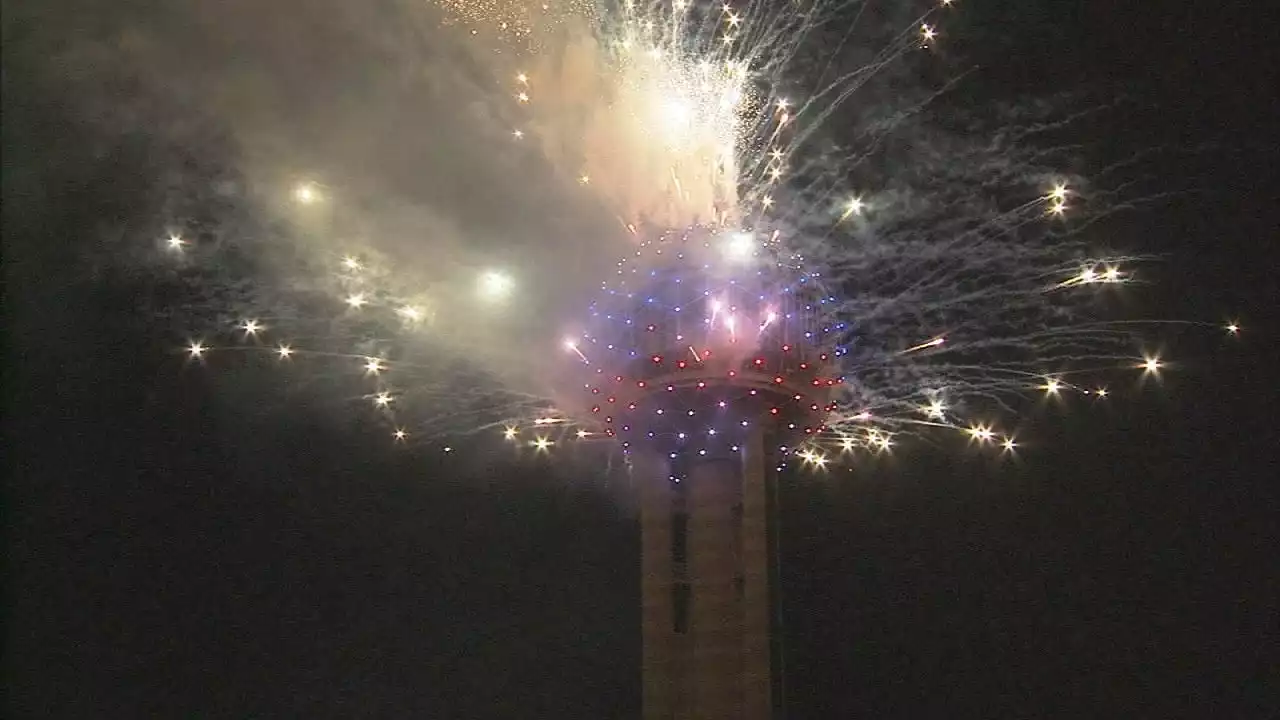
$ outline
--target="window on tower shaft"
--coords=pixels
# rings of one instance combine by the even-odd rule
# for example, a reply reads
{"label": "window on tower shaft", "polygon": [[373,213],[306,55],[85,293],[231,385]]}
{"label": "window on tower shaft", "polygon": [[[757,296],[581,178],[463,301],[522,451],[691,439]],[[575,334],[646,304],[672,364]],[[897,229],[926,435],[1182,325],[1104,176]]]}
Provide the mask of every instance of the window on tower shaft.
{"label": "window on tower shaft", "polygon": [[673,597],[673,631],[678,634],[687,634],[689,626],[689,611],[691,599],[691,586],[687,583],[677,583],[672,587]]}
{"label": "window on tower shaft", "polygon": [[672,523],[672,561],[677,564],[683,564],[687,562],[688,550],[688,513],[678,512],[673,514]]}

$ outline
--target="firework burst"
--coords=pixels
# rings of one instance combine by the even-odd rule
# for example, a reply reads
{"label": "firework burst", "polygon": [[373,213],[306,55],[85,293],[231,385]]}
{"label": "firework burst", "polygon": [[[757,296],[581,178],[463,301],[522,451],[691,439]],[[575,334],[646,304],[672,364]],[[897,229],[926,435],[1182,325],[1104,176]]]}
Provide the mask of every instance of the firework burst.
{"label": "firework burst", "polygon": [[[927,89],[886,99],[874,81],[943,41],[949,1],[925,8],[864,44],[862,7],[821,3],[794,5],[625,2],[606,9],[593,3],[441,2],[445,32],[459,35],[482,79],[468,82],[485,109],[487,140],[464,154],[535,158],[543,164],[516,183],[547,214],[594,213],[617,221],[530,248],[513,238],[498,246],[522,250],[476,252],[463,242],[414,254],[390,250],[342,218],[369,215],[337,183],[302,177],[280,195],[295,224],[287,262],[213,315],[218,330],[190,341],[188,359],[209,364],[230,353],[251,353],[313,378],[339,379],[398,443],[440,442],[439,437],[489,430],[545,453],[558,443],[621,437],[627,411],[670,411],[609,387],[670,380],[670,391],[703,390],[711,371],[771,388],[752,411],[804,436],[797,457],[820,468],[831,451],[887,451],[905,434],[945,429],[1003,453],[1014,453],[1018,441],[1000,424],[1031,398],[1105,400],[1109,373],[1159,374],[1164,361],[1144,353],[1131,323],[1106,321],[1107,297],[1133,282],[1141,259],[1096,250],[1085,229],[1126,204],[1105,174],[1088,183],[1055,170],[1063,155],[1046,139],[1057,126],[1013,112],[992,133],[929,128],[922,111],[942,91]],[[175,232],[157,246],[178,266],[225,264],[226,248],[205,249]],[[852,124],[843,144],[821,134],[835,116]],[[824,43],[834,51],[808,71],[796,66]],[[684,440],[694,425],[683,421],[652,432]],[[698,424],[731,445],[729,428]],[[598,260],[612,253],[625,259],[608,268]],[[494,187],[493,208],[512,193]],[[750,399],[760,394],[748,382],[739,388]],[[395,212],[375,212],[384,227]]]}

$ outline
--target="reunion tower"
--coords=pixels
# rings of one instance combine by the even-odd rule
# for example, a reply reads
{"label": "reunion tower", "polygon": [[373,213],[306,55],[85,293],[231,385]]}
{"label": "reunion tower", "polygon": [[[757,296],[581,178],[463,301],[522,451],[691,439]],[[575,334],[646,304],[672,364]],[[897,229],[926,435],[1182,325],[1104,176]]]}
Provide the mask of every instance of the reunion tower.
{"label": "reunion tower", "polygon": [[773,248],[742,233],[719,233],[696,228],[647,240],[603,287],[604,296],[590,307],[589,330],[566,344],[581,364],[591,417],[604,433],[618,441],[628,455],[639,498],[641,520],[643,715],[646,720],[765,720],[781,699],[775,688],[776,658],[772,594],[776,583],[771,491],[781,462],[793,444],[822,431],[837,378],[830,358],[843,352],[835,343],[843,326],[823,325],[827,299],[815,277],[805,275],[794,261],[773,257]]}

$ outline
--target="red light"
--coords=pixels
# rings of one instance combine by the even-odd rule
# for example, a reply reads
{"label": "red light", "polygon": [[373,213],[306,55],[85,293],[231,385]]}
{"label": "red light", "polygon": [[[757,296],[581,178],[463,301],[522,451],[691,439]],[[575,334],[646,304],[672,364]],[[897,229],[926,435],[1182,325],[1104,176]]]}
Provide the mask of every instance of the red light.
{"label": "red light", "polygon": [[607,398],[607,402],[612,403],[616,402],[616,397],[611,396]]}
{"label": "red light", "polygon": [[775,407],[770,409],[770,414],[774,415],[778,415],[780,411],[780,409]]}
{"label": "red light", "polygon": [[592,394],[599,394],[601,390],[597,387],[591,389]]}
{"label": "red light", "polygon": [[697,382],[697,387],[701,389],[701,388],[705,388],[705,382],[701,381]]}
{"label": "red light", "polygon": [[807,370],[809,366],[808,365],[807,363],[801,363],[798,367],[802,370]]}
{"label": "red light", "polygon": [[662,362],[662,356],[658,355],[655,355],[651,357],[652,363],[653,361],[656,365],[657,364]]}
{"label": "red light", "polygon": [[781,349],[785,352],[789,352],[792,348],[789,344],[784,344]]}
{"label": "red light", "polygon": [[652,324],[649,324],[646,328],[647,331],[652,332],[656,330],[656,326]]}
{"label": "red light", "polygon": [[828,379],[826,384],[829,386],[832,386],[836,383],[834,382],[836,381]]}
{"label": "red light", "polygon": [[776,384],[780,384],[784,382],[784,378],[781,376],[775,376],[774,379],[774,383]]}
{"label": "red light", "polygon": [[813,430],[811,427],[805,427],[803,431],[807,434],[812,434]]}
{"label": "red light", "polygon": [[610,424],[613,422],[613,418],[611,416],[607,416],[604,421],[608,424]]}
{"label": "red light", "polygon": [[645,388],[646,386],[646,382],[642,380],[637,382],[637,386],[640,388]]}
{"label": "red light", "polygon": [[682,360],[677,363],[678,368],[682,369],[686,367],[687,367],[687,363]]}
{"label": "red light", "polygon": [[812,404],[810,407],[812,411],[818,411],[819,409],[819,405],[817,404]]}
{"label": "red light", "polygon": [[817,386],[821,385],[821,380],[817,379],[812,380],[812,385]]}
{"label": "red light", "polygon": [[828,355],[824,353],[820,355],[820,360],[826,361],[828,359]]}
{"label": "red light", "polygon": [[665,389],[669,392],[673,392],[674,390],[674,386],[672,385],[668,385]]}
{"label": "red light", "polygon": [[760,366],[764,364],[764,362],[765,362],[763,358],[757,358],[753,361],[756,366]]}
{"label": "red light", "polygon": [[600,406],[593,406],[591,410],[593,413],[597,413],[601,410]]}
{"label": "red light", "polygon": [[619,375],[615,377],[615,381],[618,382],[622,382],[623,378],[623,376]]}
{"label": "red light", "polygon": [[729,370],[731,371],[728,371],[728,377],[732,378],[736,376],[737,372],[733,370]]}
{"label": "red light", "polygon": [[637,407],[636,403],[629,403],[627,407],[629,408],[627,409],[633,410]]}
{"label": "red light", "polygon": [[707,350],[702,353],[702,358],[707,358],[711,357],[712,354],[710,350]]}

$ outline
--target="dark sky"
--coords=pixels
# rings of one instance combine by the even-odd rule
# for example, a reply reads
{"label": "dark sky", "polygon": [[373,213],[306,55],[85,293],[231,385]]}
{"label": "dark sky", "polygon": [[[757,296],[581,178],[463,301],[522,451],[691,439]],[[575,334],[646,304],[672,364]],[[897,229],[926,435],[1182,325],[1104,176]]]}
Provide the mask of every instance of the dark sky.
{"label": "dark sky", "polygon": [[[207,373],[183,369],[165,339],[136,322],[128,294],[61,282],[55,269],[78,252],[69,242],[99,218],[128,213],[130,178],[83,156],[56,99],[24,97],[24,29],[6,19],[4,48],[5,423],[10,482],[5,660],[8,717],[638,717],[638,547],[634,517],[619,481],[574,467],[388,453],[384,433],[338,426],[299,405],[254,412]],[[1123,96],[1127,110],[1110,114],[1083,149],[1090,163],[1115,162],[1136,147],[1165,148],[1150,164],[1160,185],[1188,192],[1109,226],[1119,246],[1162,255],[1139,311],[1214,322],[1238,316],[1246,329],[1238,342],[1214,332],[1170,330],[1163,349],[1175,363],[1159,382],[1128,386],[1104,412],[1045,411],[1030,418],[1020,462],[997,465],[957,448],[907,447],[886,460],[816,476],[788,476],[781,517],[788,717],[1276,717],[1280,589],[1275,397],[1277,269],[1280,224],[1273,29],[1253,10],[1213,4],[964,0],[964,59],[981,65],[970,92],[999,100],[1058,85],[1096,103]]]}

